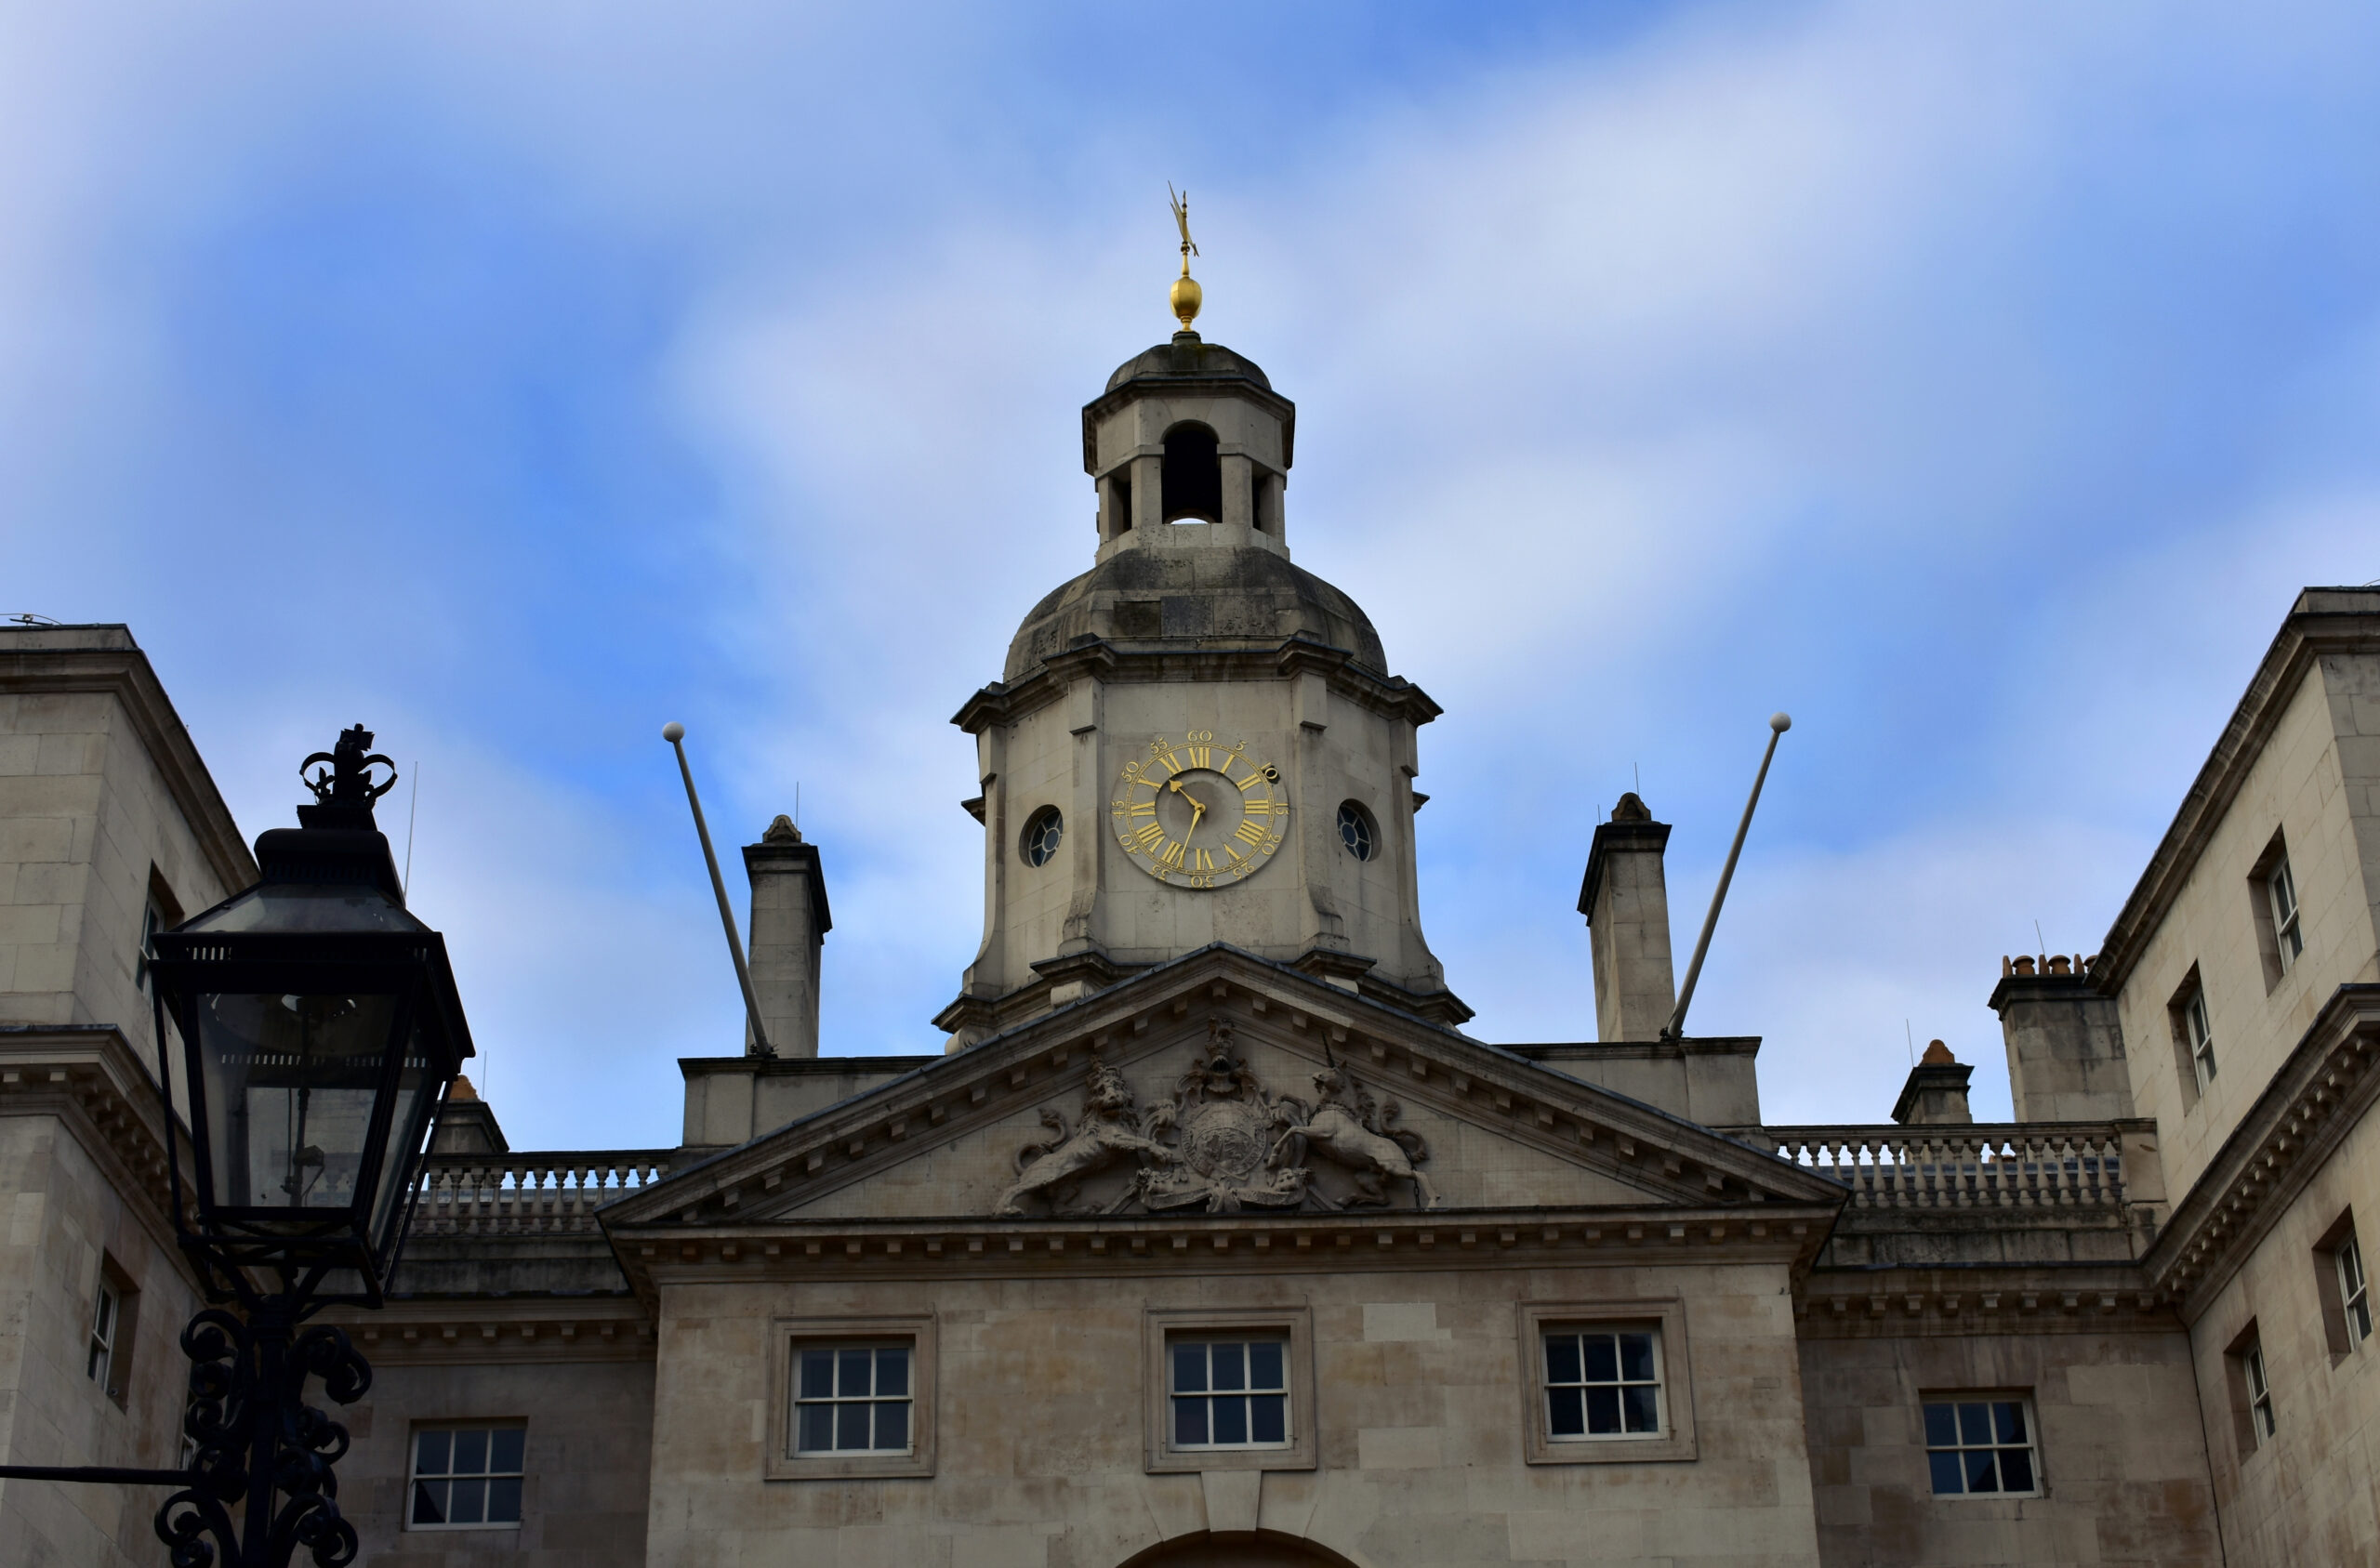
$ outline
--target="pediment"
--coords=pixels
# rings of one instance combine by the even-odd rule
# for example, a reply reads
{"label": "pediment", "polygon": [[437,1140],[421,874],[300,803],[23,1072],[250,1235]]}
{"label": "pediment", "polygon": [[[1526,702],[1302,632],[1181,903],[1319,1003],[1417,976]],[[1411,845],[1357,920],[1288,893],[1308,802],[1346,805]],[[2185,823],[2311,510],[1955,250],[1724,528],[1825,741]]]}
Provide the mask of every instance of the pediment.
{"label": "pediment", "polygon": [[1169,964],[707,1161],[605,1211],[613,1226],[675,1220],[736,1223],[1290,1214],[1671,1206],[1840,1201],[1841,1190],[1791,1165],[1661,1112],[1225,946]]}

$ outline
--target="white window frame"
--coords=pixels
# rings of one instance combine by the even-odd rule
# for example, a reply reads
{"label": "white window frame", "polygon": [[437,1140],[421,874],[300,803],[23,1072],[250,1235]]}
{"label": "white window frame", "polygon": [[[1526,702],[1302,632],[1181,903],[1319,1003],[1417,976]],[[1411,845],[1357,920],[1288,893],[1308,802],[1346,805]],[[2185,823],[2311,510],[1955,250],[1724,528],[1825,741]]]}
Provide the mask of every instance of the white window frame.
{"label": "white window frame", "polygon": [[[1662,1337],[1659,1322],[1633,1322],[1543,1324],[1539,1333],[1540,1374],[1544,1385],[1549,1443],[1659,1442],[1668,1434]],[[1621,1430],[1593,1433],[1592,1413],[1587,1407],[1587,1390],[1601,1389],[1619,1390],[1647,1386],[1645,1379],[1628,1379],[1620,1358],[1620,1335],[1640,1335],[1650,1339],[1655,1426],[1648,1431],[1626,1430],[1625,1395],[1620,1392]],[[1618,1379],[1607,1381],[1586,1377],[1583,1340],[1589,1337],[1612,1338]],[[1580,1341],[1580,1379],[1576,1382],[1556,1382],[1553,1373],[1553,1344],[1563,1337]],[[1554,1430],[1558,1390],[1574,1388],[1580,1390],[1581,1421],[1589,1430],[1567,1434]]]}
{"label": "white window frame", "polygon": [[2273,1398],[2259,1338],[2246,1346],[2241,1356],[2241,1368],[2247,1383],[2251,1430],[2257,1446],[2261,1447],[2272,1439],[2277,1430]]}
{"label": "white window frame", "polygon": [[[1144,1314],[1144,1364],[1145,1469],[1152,1474],[1233,1469],[1313,1470],[1317,1464],[1316,1387],[1311,1310],[1301,1305],[1233,1310],[1147,1309]],[[1171,1347],[1175,1342],[1217,1342],[1257,1339],[1286,1340],[1285,1377],[1287,1443],[1279,1444],[1177,1445],[1173,1443]]]}
{"label": "white window frame", "polygon": [[2183,1003],[2182,1009],[2187,1046],[2199,1091],[2202,1094],[2209,1089],[2218,1072],[2203,982],[2194,985]]}
{"label": "white window frame", "polygon": [[[931,1313],[835,1317],[787,1316],[772,1319],[771,1385],[768,1395],[769,1439],[762,1446],[762,1479],[770,1481],[822,1481],[932,1476],[937,1443],[936,1320]],[[906,1344],[909,1351],[909,1445],[906,1451],[862,1450],[800,1451],[798,1423],[800,1352],[811,1349],[881,1349]]]}
{"label": "white window frame", "polygon": [[[1526,1301],[1518,1306],[1517,1344],[1520,1361],[1523,1454],[1528,1465],[1692,1462],[1698,1456],[1686,1310],[1681,1298],[1593,1300]],[[1657,1433],[1554,1438],[1545,1344],[1550,1335],[1650,1330],[1654,1336],[1660,1430]]]}
{"label": "white window frame", "polygon": [[[786,1439],[789,1456],[795,1459],[909,1458],[916,1447],[916,1348],[912,1337],[903,1336],[862,1340],[809,1339],[794,1346],[790,1360],[792,1421]],[[899,1446],[843,1447],[834,1443],[820,1448],[804,1447],[800,1437],[804,1410],[825,1407],[839,1416],[845,1406],[865,1405],[871,1407],[869,1436],[873,1439],[873,1406],[894,1403],[906,1407],[903,1421],[904,1441]],[[804,1390],[808,1357],[829,1355],[831,1390],[822,1397]],[[875,1386],[882,1380],[883,1352],[898,1351],[904,1360],[903,1391],[897,1395],[879,1392]],[[869,1390],[846,1390],[843,1380],[849,1355],[864,1352],[868,1356]]]}
{"label": "white window frame", "polygon": [[2373,1324],[2369,1283],[2360,1256],[2360,1242],[2351,1229],[2332,1251],[2333,1267],[2335,1271],[2346,1335],[2349,1351],[2358,1349],[2372,1337]]}
{"label": "white window frame", "polygon": [[[1294,1396],[1289,1337],[1286,1330],[1203,1331],[1183,1328],[1170,1336],[1165,1350],[1168,1445],[1177,1453],[1220,1453],[1293,1450],[1302,1417]],[[1283,1437],[1277,1441],[1260,1441],[1251,1435],[1239,1442],[1214,1441],[1216,1401],[1236,1399],[1248,1402],[1249,1430],[1253,1431],[1254,1398],[1279,1397],[1283,1406]],[[1214,1377],[1214,1349],[1223,1346],[1252,1347],[1261,1344],[1279,1347],[1279,1380],[1259,1388],[1254,1382],[1253,1355],[1244,1348],[1240,1355],[1248,1381],[1239,1389],[1216,1388]],[[1187,1443],[1180,1439],[1180,1410],[1184,1401],[1204,1401],[1210,1441]],[[1206,1388],[1183,1390],[1177,1382],[1182,1351],[1195,1344],[1204,1351]]]}
{"label": "white window frame", "polygon": [[2272,916],[2276,951],[2281,973],[2286,974],[2304,949],[2300,907],[2288,856],[2283,852],[2264,880]]}
{"label": "white window frame", "polygon": [[[403,1531],[413,1533],[520,1531],[522,1521],[419,1522],[414,1520],[416,1485],[422,1481],[519,1480],[522,1490],[520,1512],[524,1519],[527,1512],[526,1482],[527,1461],[525,1419],[456,1419],[423,1421],[412,1427],[407,1435],[407,1471],[401,1512]],[[457,1472],[452,1469],[453,1438],[469,1430],[488,1432],[492,1447],[496,1432],[521,1431],[522,1451],[520,1471],[489,1469],[475,1472]],[[425,1475],[420,1467],[422,1436],[439,1432],[448,1434],[448,1469]]]}
{"label": "white window frame", "polygon": [[113,1376],[122,1324],[124,1292],[102,1273],[98,1281],[86,1344],[86,1377],[112,1396],[117,1392]]}
{"label": "white window frame", "polygon": [[[1927,1464],[1929,1495],[1937,1498],[2030,1498],[2046,1495],[2038,1419],[2030,1394],[2016,1390],[1947,1390],[1920,1394],[1920,1431]],[[1964,1455],[1992,1453],[1994,1477],[1999,1480],[2004,1465],[2003,1455],[2024,1452],[2031,1485],[2021,1491],[2002,1486],[1987,1491],[1967,1490]],[[1946,1454],[1961,1455],[1961,1490],[1945,1492],[1935,1485],[1934,1456]],[[2023,1429],[2021,1440],[2003,1440],[1998,1435],[1998,1406],[2015,1405]],[[1953,1426],[1952,1442],[1937,1443],[1930,1429],[1930,1411],[1937,1407],[1948,1407]],[[1990,1427],[1984,1441],[1974,1441],[1967,1432],[1965,1407],[1988,1406],[1987,1423]]]}

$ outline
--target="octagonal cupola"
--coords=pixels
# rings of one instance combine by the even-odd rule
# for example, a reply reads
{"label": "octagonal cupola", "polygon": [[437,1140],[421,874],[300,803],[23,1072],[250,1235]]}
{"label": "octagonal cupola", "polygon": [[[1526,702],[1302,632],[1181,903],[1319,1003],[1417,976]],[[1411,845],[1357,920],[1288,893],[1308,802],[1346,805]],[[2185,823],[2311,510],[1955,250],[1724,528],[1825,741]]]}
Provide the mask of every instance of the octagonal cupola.
{"label": "octagonal cupola", "polygon": [[1166,342],[1137,355],[1116,371],[1103,394],[1082,409],[1084,464],[1097,484],[1100,559],[1128,549],[1260,547],[1285,555],[1283,491],[1293,455],[1295,410],[1253,362],[1222,345],[1209,344],[1186,326]]}

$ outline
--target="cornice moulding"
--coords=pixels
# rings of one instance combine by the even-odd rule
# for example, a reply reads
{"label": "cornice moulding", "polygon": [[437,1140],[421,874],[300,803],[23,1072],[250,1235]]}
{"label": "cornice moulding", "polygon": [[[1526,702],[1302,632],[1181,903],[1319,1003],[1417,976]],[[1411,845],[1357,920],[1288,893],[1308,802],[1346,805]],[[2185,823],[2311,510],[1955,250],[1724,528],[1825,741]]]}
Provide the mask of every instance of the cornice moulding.
{"label": "cornice moulding", "polygon": [[2143,1262],[2160,1288],[2177,1299],[2187,1318],[2194,1322],[2218,1290],[2236,1273],[2380,1095],[2380,982],[2339,986],[2188,1193],[2177,1203]]}

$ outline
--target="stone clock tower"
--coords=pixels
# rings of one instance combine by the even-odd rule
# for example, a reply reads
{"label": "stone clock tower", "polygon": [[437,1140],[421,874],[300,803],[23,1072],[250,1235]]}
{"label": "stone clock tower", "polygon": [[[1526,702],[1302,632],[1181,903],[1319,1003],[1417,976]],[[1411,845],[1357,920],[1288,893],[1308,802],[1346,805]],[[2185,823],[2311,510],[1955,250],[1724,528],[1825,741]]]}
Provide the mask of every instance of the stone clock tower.
{"label": "stone clock tower", "polygon": [[1416,730],[1441,711],[1420,688],[1392,674],[1373,625],[1345,594],[1290,561],[1283,489],[1293,457],[1295,410],[1252,362],[1190,331],[1197,296],[1185,272],[1174,291],[1183,331],[1121,366],[1082,414],[1084,465],[1096,484],[1098,544],[1092,567],[1036,604],[1011,644],[1001,679],[974,694],[953,720],[977,740],[982,797],[966,804],[985,825],[985,932],[958,998],[936,1018],[957,1049],[1210,943],[1228,943],[1441,1023],[1468,1019],[1421,934],[1414,862]]}

